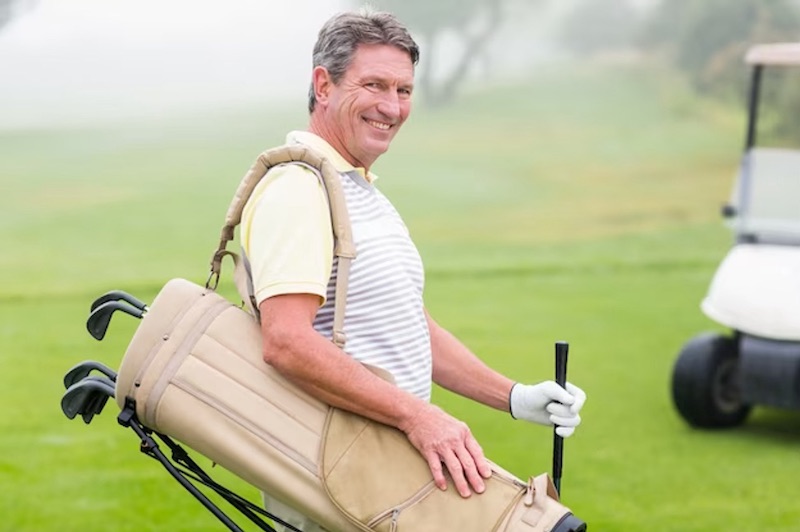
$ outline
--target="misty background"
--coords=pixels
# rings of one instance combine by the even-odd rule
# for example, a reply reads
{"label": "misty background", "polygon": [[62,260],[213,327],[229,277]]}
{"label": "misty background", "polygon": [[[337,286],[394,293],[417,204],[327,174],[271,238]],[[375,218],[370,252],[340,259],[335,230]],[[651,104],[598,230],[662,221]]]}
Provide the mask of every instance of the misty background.
{"label": "misty background", "polygon": [[[0,128],[15,128],[73,125],[132,120],[225,107],[242,107],[305,99],[311,65],[310,54],[320,25],[335,12],[354,7],[353,2],[325,0],[297,0],[290,2],[266,2],[262,0],[232,0],[223,4],[206,0],[163,2],[147,0],[132,3],[97,0],[80,0],[68,3],[51,0],[2,0],[7,25],[0,29]],[[539,31],[525,31],[523,42],[517,29],[485,47],[484,54],[501,45],[505,50],[491,59],[491,74],[498,80],[527,70],[535,59],[541,58],[543,49],[531,42]],[[441,40],[438,62],[447,70],[447,55],[460,46],[456,39],[445,34]],[[425,50],[423,66],[435,59]]]}
{"label": "misty background", "polygon": [[310,51],[318,28],[328,16],[342,7],[336,2],[296,0],[288,4],[255,0],[234,0],[223,4],[206,0],[166,2],[151,0],[132,2],[81,0],[70,2],[51,0],[3,2],[16,13],[0,31],[0,127],[7,128],[87,124],[156,117],[166,114],[268,102],[304,94],[308,77]]}
{"label": "misty background", "polygon": [[[302,102],[308,86],[311,50],[319,27],[332,13],[361,6],[358,0],[295,0],[288,2],[233,0],[223,3],[201,0],[116,2],[104,0],[0,0],[0,129],[71,126],[137,120],[180,113],[195,113],[210,109]],[[698,91],[713,94],[741,92],[741,58],[747,46],[759,42],[798,39],[798,0],[707,0],[703,2],[642,0],[443,0],[436,2],[411,0],[375,0],[370,5],[396,12],[411,28],[423,48],[417,78],[422,100],[432,106],[445,105],[463,91],[535,77],[541,66],[588,59],[594,62],[662,63],[681,72]]]}

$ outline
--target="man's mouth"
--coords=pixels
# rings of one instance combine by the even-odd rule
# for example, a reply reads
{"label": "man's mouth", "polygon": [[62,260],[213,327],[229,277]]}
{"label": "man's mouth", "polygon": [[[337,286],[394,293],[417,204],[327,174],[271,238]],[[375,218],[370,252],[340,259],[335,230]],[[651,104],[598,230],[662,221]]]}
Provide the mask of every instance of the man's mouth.
{"label": "man's mouth", "polygon": [[383,130],[388,130],[393,126],[390,124],[384,123],[365,118],[364,120],[370,125],[378,129]]}

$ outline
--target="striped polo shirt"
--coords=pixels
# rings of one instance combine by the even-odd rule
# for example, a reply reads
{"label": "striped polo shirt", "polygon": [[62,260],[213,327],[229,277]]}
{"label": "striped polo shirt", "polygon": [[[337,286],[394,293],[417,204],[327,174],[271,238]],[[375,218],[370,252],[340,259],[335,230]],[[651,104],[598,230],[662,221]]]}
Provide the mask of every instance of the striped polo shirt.
{"label": "striped polo shirt", "polygon": [[[405,225],[392,204],[373,184],[374,176],[352,166],[325,141],[312,133],[295,131],[287,135],[287,142],[307,145],[330,160],[339,173],[350,218],[357,255],[352,262],[349,278],[344,328],[347,340],[344,350],[355,359],[381,368],[391,373],[399,387],[425,400],[430,401],[432,368],[430,338],[423,302],[424,274],[422,261]],[[335,286],[339,261],[333,255],[333,237],[326,195],[316,174],[301,165],[285,165],[270,170],[255,189],[243,212],[241,228],[242,245],[250,263],[257,303],[277,294],[308,293],[320,295],[321,306],[314,321],[314,329],[327,338],[332,338]]]}

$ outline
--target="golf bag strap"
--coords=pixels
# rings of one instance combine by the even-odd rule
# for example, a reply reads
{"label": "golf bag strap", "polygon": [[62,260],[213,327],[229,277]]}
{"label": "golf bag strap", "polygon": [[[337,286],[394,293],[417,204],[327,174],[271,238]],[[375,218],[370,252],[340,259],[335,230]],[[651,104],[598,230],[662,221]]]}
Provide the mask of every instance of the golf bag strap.
{"label": "golf bag strap", "polygon": [[348,212],[339,174],[330,161],[307,146],[299,145],[284,145],[261,153],[241,181],[227,212],[218,247],[211,259],[211,272],[205,287],[215,290],[220,276],[222,259],[228,254],[234,258],[235,269],[234,276],[237,288],[248,310],[255,316],[259,315],[257,306],[250,287],[249,276],[243,263],[236,254],[226,250],[227,243],[234,239],[234,229],[239,225],[244,207],[256,186],[272,167],[284,164],[298,163],[310,168],[317,173],[328,197],[334,240],[334,254],[338,259],[338,272],[335,290],[333,334],[333,342],[342,349],[346,341],[343,329],[347,287],[351,261],[355,258],[356,254]]}
{"label": "golf bag strap", "polygon": [[[255,299],[252,295],[252,285],[249,272],[242,257],[236,253],[228,250],[224,250],[219,253],[220,262],[224,257],[229,256],[233,260],[234,266],[234,271],[233,275],[234,283],[237,289],[247,310],[254,316],[259,316],[255,303]],[[216,288],[212,287],[207,285],[206,288]]]}

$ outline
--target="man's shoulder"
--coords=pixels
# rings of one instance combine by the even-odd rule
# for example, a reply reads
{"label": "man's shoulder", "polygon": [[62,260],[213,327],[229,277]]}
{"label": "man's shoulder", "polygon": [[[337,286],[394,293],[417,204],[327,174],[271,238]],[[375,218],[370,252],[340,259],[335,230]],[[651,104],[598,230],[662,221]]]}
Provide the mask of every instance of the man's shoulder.
{"label": "man's shoulder", "polygon": [[281,188],[286,187],[293,188],[297,187],[302,188],[306,188],[312,185],[320,186],[318,175],[316,170],[308,164],[300,162],[291,162],[289,163],[281,163],[271,167],[257,185],[256,190],[261,189],[262,190],[272,184],[280,184]]}
{"label": "man's shoulder", "polygon": [[314,170],[302,164],[287,163],[274,166],[269,169],[254,188],[246,204],[244,215],[249,216],[258,204],[262,204],[266,201],[270,206],[281,205],[318,205],[326,208],[325,192],[323,186]]}
{"label": "man's shoulder", "polygon": [[[268,169],[253,188],[243,210],[243,220],[249,219],[254,213],[259,205],[269,205],[272,210],[276,205],[285,207],[289,205],[304,205],[309,207],[315,205],[327,209],[327,202],[325,196],[325,191],[317,170],[307,163],[299,162],[291,162],[277,163],[270,161]],[[275,147],[264,152],[270,152],[292,144]]]}

